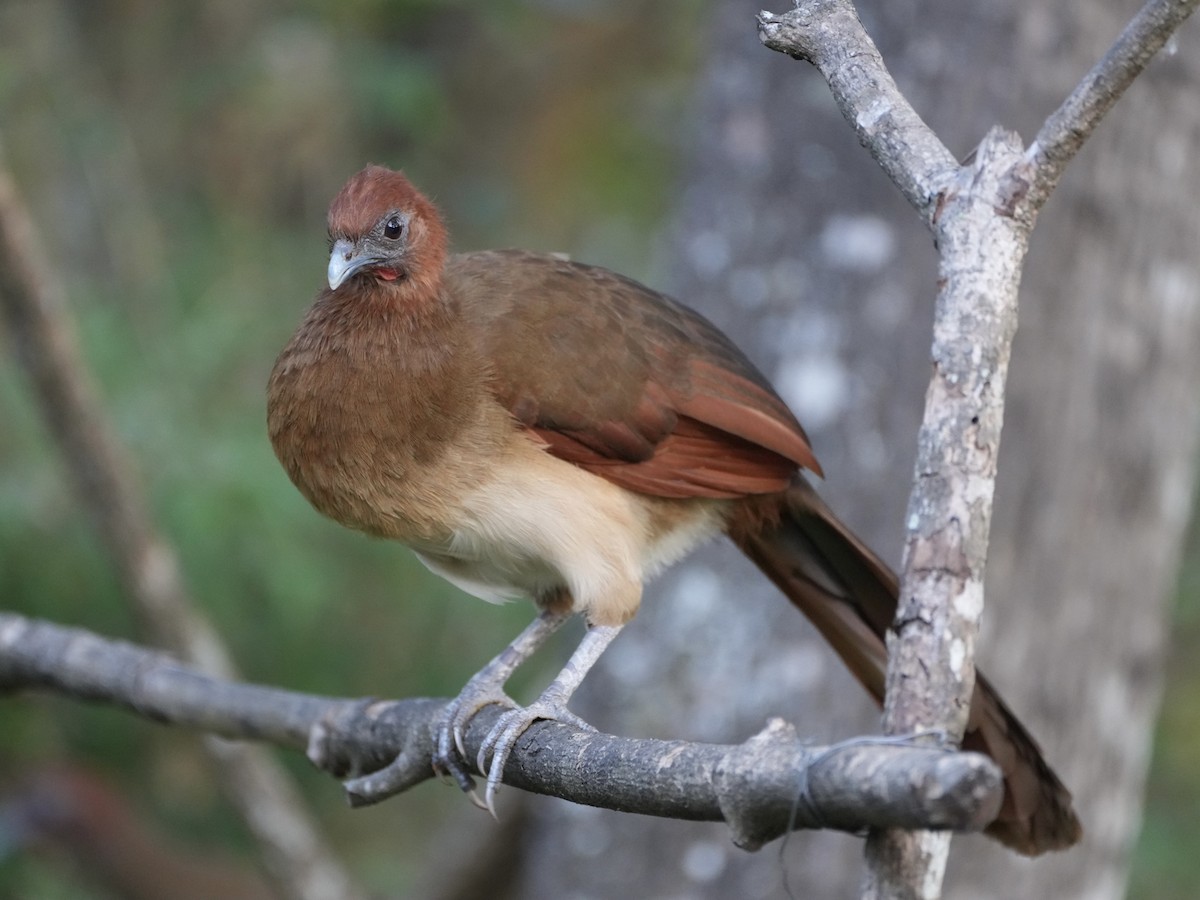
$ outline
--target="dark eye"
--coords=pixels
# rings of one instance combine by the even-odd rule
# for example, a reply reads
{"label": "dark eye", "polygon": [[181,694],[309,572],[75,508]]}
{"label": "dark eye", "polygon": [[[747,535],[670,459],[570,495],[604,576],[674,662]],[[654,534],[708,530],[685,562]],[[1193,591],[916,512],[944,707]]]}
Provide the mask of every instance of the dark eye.
{"label": "dark eye", "polygon": [[399,238],[403,231],[403,223],[399,216],[393,216],[386,221],[383,231],[384,237],[390,240],[395,240]]}

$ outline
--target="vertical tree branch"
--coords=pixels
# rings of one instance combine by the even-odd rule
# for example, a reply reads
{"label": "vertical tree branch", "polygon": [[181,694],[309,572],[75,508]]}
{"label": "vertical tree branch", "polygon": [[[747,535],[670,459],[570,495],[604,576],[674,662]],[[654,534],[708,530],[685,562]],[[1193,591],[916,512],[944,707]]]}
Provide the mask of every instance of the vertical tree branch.
{"label": "vertical tree branch", "polygon": [[[901,594],[890,647],[884,729],[889,734],[912,734],[940,728],[959,741],[966,725],[975,680],[974,655],[983,604],[983,584],[1003,413],[1005,381],[1017,322],[1017,293],[1029,228],[1010,217],[996,215],[994,198],[1008,169],[1020,159],[1021,146],[1016,136],[995,129],[978,149],[973,166],[961,170],[938,221],[940,264],[932,353],[933,371],[918,441],[915,481],[908,508]],[[865,897],[892,897],[905,885],[914,897],[939,897],[950,840],[935,833],[874,832],[866,844],[869,872]]]}
{"label": "vertical tree branch", "polygon": [[[760,37],[767,46],[818,65],[845,117],[911,203],[928,216],[940,254],[939,289],[934,322],[933,372],[920,433],[915,479],[908,510],[901,596],[890,649],[884,727],[891,734],[938,730],[961,740],[974,684],[974,647],[983,607],[983,583],[1007,371],[1017,319],[1017,293],[1029,236],[1038,211],[1064,168],[1127,85],[1195,6],[1195,0],[1151,0],[1112,49],[1043,128],[1037,141],[1023,155],[1018,137],[995,128],[931,206],[914,188],[930,157],[908,152],[907,147],[933,145],[937,138],[910,136],[928,129],[914,116],[882,116],[879,112],[907,108],[848,0],[797,0],[796,9],[784,15],[759,14]],[[874,833],[866,846],[869,870],[864,897],[939,897],[949,839],[928,834]],[[865,120],[881,126],[875,134],[861,127]]]}
{"label": "vertical tree branch", "polygon": [[[879,118],[877,110],[909,108],[877,53],[835,53],[830,46],[858,47],[868,40],[849,0],[813,0],[782,16],[759,15],[760,35],[768,46],[814,62],[826,78],[843,113],[883,167],[935,231],[940,252],[940,287],[934,322],[933,373],[920,434],[914,488],[909,501],[901,594],[890,647],[884,729],[889,734],[941,733],[954,742],[962,739],[974,685],[974,649],[983,607],[983,576],[1003,406],[1004,379],[1016,325],[1016,295],[1028,224],[996,215],[996,190],[1002,176],[1020,157],[1020,144],[997,130],[982,144],[971,167],[950,166],[939,179],[939,194],[925,199],[908,187],[922,179],[907,173],[927,170],[927,157],[909,154],[907,146],[942,146],[916,114]],[[867,845],[868,872],[863,897],[939,897],[950,843],[944,835],[890,831],[872,833]],[[865,133],[859,124],[867,119],[879,123],[876,132]],[[898,141],[890,132],[903,129],[910,136]]]}
{"label": "vertical tree branch", "polygon": [[[83,504],[144,627],[155,642],[204,671],[223,678],[234,677],[234,666],[215,632],[190,601],[176,552],[156,529],[123,448],[106,421],[79,352],[62,291],[42,253],[34,224],[19,198],[7,167],[0,155],[0,311],[20,363],[28,377],[51,436],[59,446]],[[226,791],[260,844],[266,864],[281,891],[291,897],[328,900],[360,895],[324,843],[295,791],[276,763],[259,748],[208,737],[204,742]]]}

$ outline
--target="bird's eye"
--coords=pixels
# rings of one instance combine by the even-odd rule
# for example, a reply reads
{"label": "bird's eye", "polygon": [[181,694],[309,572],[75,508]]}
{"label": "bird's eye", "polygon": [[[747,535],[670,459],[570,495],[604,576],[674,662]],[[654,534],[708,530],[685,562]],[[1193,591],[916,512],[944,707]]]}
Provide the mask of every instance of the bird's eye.
{"label": "bird's eye", "polygon": [[399,238],[403,231],[403,223],[399,216],[392,216],[386,222],[384,226],[383,233],[384,237],[390,240],[395,240]]}

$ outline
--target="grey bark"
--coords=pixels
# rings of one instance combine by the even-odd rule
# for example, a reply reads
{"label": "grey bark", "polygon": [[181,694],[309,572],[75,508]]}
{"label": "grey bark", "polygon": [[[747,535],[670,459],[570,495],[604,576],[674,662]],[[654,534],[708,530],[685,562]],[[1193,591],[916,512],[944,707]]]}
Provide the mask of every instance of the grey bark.
{"label": "grey bark", "polygon": [[[870,828],[928,828],[978,831],[994,818],[1002,800],[1002,775],[987,756],[911,747],[902,742],[857,740],[830,747],[804,746],[792,727],[775,718],[758,734],[737,745],[638,740],[586,731],[565,723],[537,722],[520,739],[504,770],[504,785],[624,812],[701,821],[725,821],[738,845],[753,850],[795,828],[831,828],[854,832]],[[317,767],[339,777],[359,775],[346,785],[353,805],[379,801],[379,791],[356,795],[351,785],[386,766],[397,792],[434,777],[431,761],[448,699],[419,698],[393,701],[332,698],[231,681],[184,666],[160,652],[14,614],[0,613],[0,694],[34,688],[114,706],[154,720],[234,740],[267,742],[304,753]],[[473,759],[503,711],[491,706],[473,718],[463,738],[468,759]]]}
{"label": "grey bark", "polygon": [[[1075,794],[1088,832],[1083,846],[1032,865],[973,837],[952,847],[947,896],[1017,896],[1116,897],[1124,887],[1159,688],[1164,615],[1191,501],[1197,426],[1196,296],[1200,281],[1186,146],[1195,146],[1200,109],[1185,85],[1195,82],[1194,53],[1157,60],[1070,170],[1038,225],[1022,294],[1022,324],[1015,351],[988,576],[989,609],[981,638],[981,664],[1033,730]],[[805,422],[829,477],[822,491],[835,510],[886,556],[897,559],[927,363],[935,261],[922,228],[847,132],[820,79],[780,59],[761,60],[742,5],[720,5],[673,233],[676,293],[711,316],[760,362]],[[735,740],[773,713],[800,720],[820,739],[871,728],[876,717],[831,656],[796,620],[797,614],[725,547],[666,578],[592,678],[588,717],[606,731]],[[863,5],[865,21],[911,101],[956,153],[963,154],[997,121],[1030,136],[1119,32],[1132,9],[1005,3],[974,7],[893,2]],[[719,832],[537,804],[520,896],[778,896],[783,867],[800,897],[847,896],[861,868],[859,843],[829,833],[792,838],[784,854],[739,855]],[[1195,40],[1194,23],[1177,40]]]}
{"label": "grey bark", "polygon": [[[1087,833],[1080,848],[1033,866],[1014,865],[989,848],[952,855],[948,896],[988,896],[987,885],[1002,884],[1011,896],[1123,897],[1130,854],[1140,826],[1142,795],[1160,693],[1168,607],[1194,494],[1200,335],[1200,229],[1195,214],[1200,178],[1186,162],[1200,135],[1200,107],[1191,89],[1200,73],[1195,53],[1182,52],[1158,58],[1072,165],[1034,233],[1022,296],[1021,323],[1012,363],[1013,387],[1005,431],[988,587],[993,603],[985,625],[990,673],[1000,684],[1017,687],[1020,706],[1073,788]],[[1048,107],[1053,93],[1079,74],[1064,63],[1074,59],[1077,69],[1120,28],[1129,9],[1074,2],[1050,14],[1030,7],[1017,25],[1021,40],[1014,61],[1031,108]],[[1178,32],[1178,46],[1193,47],[1200,32],[1194,21]],[[1012,109],[1008,119],[1028,131],[1028,115]]]}

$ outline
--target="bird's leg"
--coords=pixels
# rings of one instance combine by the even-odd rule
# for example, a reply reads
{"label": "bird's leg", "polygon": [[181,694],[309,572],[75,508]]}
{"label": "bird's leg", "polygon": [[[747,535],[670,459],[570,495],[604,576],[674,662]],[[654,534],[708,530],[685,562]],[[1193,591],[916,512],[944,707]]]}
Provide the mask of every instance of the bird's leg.
{"label": "bird's leg", "polygon": [[516,705],[503,690],[503,686],[516,669],[536,651],[570,616],[569,612],[548,609],[542,611],[508,646],[470,679],[455,699],[447,705],[437,730],[437,747],[433,761],[434,769],[440,773],[452,775],[464,792],[472,793],[475,784],[462,762],[465,758],[463,739],[468,721],[481,709],[493,702],[510,708]]}
{"label": "bird's leg", "polygon": [[[567,703],[586,675],[622,628],[618,626],[589,626],[583,639],[558,675],[534,702],[526,707],[516,707],[505,713],[492,728],[481,746],[477,760],[480,771],[487,771],[485,805],[494,814],[494,798],[508,757],[519,736],[536,720],[546,719],[564,722],[589,731],[596,730],[565,707]],[[490,766],[485,765],[490,754],[491,758]]]}

